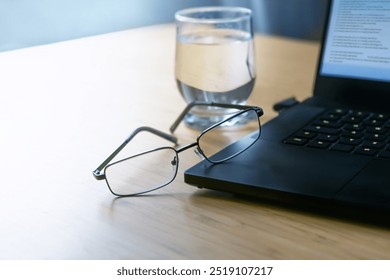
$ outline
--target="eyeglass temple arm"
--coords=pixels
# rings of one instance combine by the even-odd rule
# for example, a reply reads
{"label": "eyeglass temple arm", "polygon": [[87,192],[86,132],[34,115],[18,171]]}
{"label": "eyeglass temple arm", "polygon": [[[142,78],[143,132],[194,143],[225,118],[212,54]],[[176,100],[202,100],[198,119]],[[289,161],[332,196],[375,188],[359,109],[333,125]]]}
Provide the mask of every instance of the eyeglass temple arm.
{"label": "eyeglass temple arm", "polygon": [[168,134],[148,126],[143,126],[134,130],[127,138],[110,156],[101,164],[93,171],[93,175],[97,180],[101,180],[105,179],[105,174],[100,173],[104,167],[124,148],[137,134],[143,131],[146,131],[154,134],[174,143],[175,144],[177,144],[178,140],[175,136]]}
{"label": "eyeglass temple arm", "polygon": [[[170,128],[170,132],[173,133],[179,125],[184,118],[187,113],[195,106],[208,106],[224,108],[238,109],[243,110],[255,107],[253,106],[242,105],[234,104],[226,104],[222,103],[208,102],[195,101],[188,104],[179,116],[175,121]],[[259,117],[264,114],[263,113],[262,108],[258,108],[262,111],[257,112]]]}

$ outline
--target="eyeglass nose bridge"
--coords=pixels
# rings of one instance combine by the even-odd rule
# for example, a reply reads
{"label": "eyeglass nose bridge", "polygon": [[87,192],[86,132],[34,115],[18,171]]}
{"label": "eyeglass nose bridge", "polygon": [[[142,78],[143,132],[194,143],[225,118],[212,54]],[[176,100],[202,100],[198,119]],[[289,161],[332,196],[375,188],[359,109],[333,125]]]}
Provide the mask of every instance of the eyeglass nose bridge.
{"label": "eyeglass nose bridge", "polygon": [[177,153],[181,153],[181,152],[189,149],[193,147],[195,147],[194,151],[196,155],[200,157],[202,160],[206,158],[203,153],[200,147],[199,146],[198,142],[195,142],[188,145],[182,147],[178,149],[177,148]]}

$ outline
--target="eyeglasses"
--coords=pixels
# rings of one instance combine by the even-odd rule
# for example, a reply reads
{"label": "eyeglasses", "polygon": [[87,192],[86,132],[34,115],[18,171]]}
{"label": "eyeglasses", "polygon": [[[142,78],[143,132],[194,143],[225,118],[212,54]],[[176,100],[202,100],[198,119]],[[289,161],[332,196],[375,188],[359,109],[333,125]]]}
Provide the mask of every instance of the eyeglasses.
{"label": "eyeglasses", "polygon": [[[110,163],[121,150],[140,132],[148,132],[165,139],[177,145],[178,141],[176,137],[153,128],[144,126],[140,127],[133,131],[119,147],[92,173],[97,180],[105,180],[110,191],[117,196],[132,196],[144,194],[161,188],[171,183],[175,178],[177,174],[179,162],[178,154],[193,147],[196,147],[195,152],[203,158],[211,163],[216,164],[224,162],[242,153],[255,143],[259,139],[261,132],[261,126],[259,118],[263,115],[263,111],[260,107],[239,105],[226,104],[202,102],[193,102],[188,105],[169,129],[173,133],[188,112],[195,106],[201,106],[218,107],[236,109],[235,112],[222,121],[215,124],[200,133],[195,142],[178,148],[168,147],[161,147],[143,152],[112,163]],[[236,142],[244,137],[248,140]],[[233,126],[236,124],[244,124],[240,126]]]}

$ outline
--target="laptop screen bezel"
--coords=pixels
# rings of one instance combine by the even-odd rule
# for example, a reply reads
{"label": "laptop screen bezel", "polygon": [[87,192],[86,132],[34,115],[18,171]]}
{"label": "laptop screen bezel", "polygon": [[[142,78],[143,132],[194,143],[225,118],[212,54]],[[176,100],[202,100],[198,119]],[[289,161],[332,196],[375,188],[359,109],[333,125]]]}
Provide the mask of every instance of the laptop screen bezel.
{"label": "laptop screen bezel", "polygon": [[328,2],[321,44],[320,54],[318,59],[316,77],[314,85],[314,96],[325,97],[349,106],[369,108],[373,110],[379,110],[383,112],[390,112],[390,106],[388,106],[390,99],[390,83],[388,82],[351,78],[332,76],[326,76],[321,74],[321,69],[325,46],[325,41],[327,37],[330,18],[331,8],[333,4],[333,0],[329,0]]}

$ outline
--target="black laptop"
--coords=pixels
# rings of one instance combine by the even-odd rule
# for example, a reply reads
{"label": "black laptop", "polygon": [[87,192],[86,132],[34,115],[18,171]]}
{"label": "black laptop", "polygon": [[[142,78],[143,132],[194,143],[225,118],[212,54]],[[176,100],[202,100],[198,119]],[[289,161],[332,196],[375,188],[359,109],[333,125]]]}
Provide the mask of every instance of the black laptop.
{"label": "black laptop", "polygon": [[305,101],[282,111],[278,116],[263,126],[261,138],[247,151],[226,163],[213,165],[205,160],[185,171],[185,182],[198,187],[282,201],[303,202],[333,206],[351,206],[366,209],[390,210],[390,1],[364,1],[334,0],[329,3],[313,96]]}

